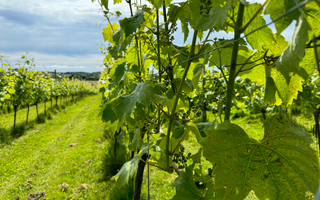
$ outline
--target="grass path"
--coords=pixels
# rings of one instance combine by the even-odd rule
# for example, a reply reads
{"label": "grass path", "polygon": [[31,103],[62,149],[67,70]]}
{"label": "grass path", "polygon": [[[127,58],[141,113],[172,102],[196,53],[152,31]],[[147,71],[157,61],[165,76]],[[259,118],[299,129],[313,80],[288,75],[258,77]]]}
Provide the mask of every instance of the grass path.
{"label": "grass path", "polygon": [[[27,199],[28,194],[41,192],[45,191],[44,199],[105,199],[106,192],[99,189],[104,183],[100,181],[102,174],[101,168],[105,142],[102,136],[103,126],[98,115],[100,110],[99,105],[101,101],[100,95],[85,98],[69,107],[44,124],[39,124],[11,144],[0,149],[0,199],[3,200],[16,198]],[[61,184],[69,187],[68,191],[62,191],[60,188]],[[81,184],[87,184],[87,189],[80,189]],[[75,143],[73,147],[69,145]]]}
{"label": "grass path", "polygon": [[[4,114],[0,115],[0,126],[1,128],[5,128],[7,129],[12,127],[14,122],[14,112],[10,112],[12,113]],[[25,123],[26,121],[27,112],[27,108],[21,108],[23,109],[18,109],[17,113],[17,117],[16,122],[18,124]],[[36,106],[34,105],[32,106],[30,106],[29,114],[28,118],[29,118],[28,122],[35,120],[37,117],[36,110]],[[39,115],[40,114],[44,112],[45,103],[41,102],[43,103],[39,103],[38,108]],[[46,109],[52,108],[51,107],[51,101],[47,101],[46,104]],[[58,101],[58,105],[61,105],[60,100]],[[53,102],[53,106],[55,106],[55,99]]]}
{"label": "grass path", "polygon": [[[52,199],[61,200],[68,199],[91,200],[109,199],[109,194],[113,187],[114,183],[104,176],[103,162],[105,162],[107,141],[103,138],[103,125],[98,115],[100,111],[101,96],[97,95],[83,99],[61,111],[50,120],[43,124],[38,124],[26,132],[12,143],[3,147],[0,146],[0,200],[11,200],[17,197],[21,199],[27,199],[29,194],[36,193],[45,192],[45,195],[39,199]],[[170,199],[174,196],[175,190],[170,186],[177,175],[165,173],[150,166],[150,174],[151,180],[150,186],[152,198],[156,200]],[[147,166],[146,168],[142,190],[144,198],[147,193]],[[69,186],[68,191],[61,191],[60,185]],[[87,189],[81,189],[81,184],[86,184]],[[74,143],[77,143],[73,148],[69,145]]]}

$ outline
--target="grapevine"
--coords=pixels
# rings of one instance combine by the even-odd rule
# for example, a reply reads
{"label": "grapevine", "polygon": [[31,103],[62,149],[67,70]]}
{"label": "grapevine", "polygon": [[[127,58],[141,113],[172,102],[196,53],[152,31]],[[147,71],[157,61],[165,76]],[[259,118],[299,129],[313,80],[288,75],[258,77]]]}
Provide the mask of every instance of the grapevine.
{"label": "grapevine", "polygon": [[[12,68],[10,64],[2,63],[3,66],[7,66],[7,69],[0,69],[0,108],[13,105],[14,117],[13,129],[16,125],[16,114],[19,107],[25,106],[28,108],[27,112],[26,121],[27,125],[30,105],[35,105],[36,107],[38,121],[40,120],[39,117],[38,104],[46,101],[51,100],[51,109],[52,107],[52,100],[55,98],[61,97],[67,98],[71,95],[73,100],[75,95],[92,94],[96,93],[96,89],[83,82],[74,79],[70,80],[65,78],[58,81],[54,79],[50,73],[46,72],[38,72],[31,69],[35,67],[33,58],[29,59],[27,56],[23,55],[20,62],[17,63],[18,68]],[[44,110],[46,113],[46,106]]]}
{"label": "grapevine", "polygon": [[[151,0],[152,7],[127,1],[131,16],[111,24],[109,17],[112,13],[107,9],[109,1],[98,1],[108,20],[108,25],[101,31],[107,44],[103,51],[105,68],[100,81],[100,86],[103,93],[102,118],[109,132],[127,130],[130,143],[128,147],[133,153],[131,158],[112,179],[121,188],[137,170],[135,199],[140,199],[142,177],[140,173],[146,163],[168,173],[177,173],[176,181],[172,185],[177,189],[173,200],[186,199],[212,199],[218,195],[219,199],[238,200],[246,198],[252,189],[259,199],[303,199],[306,191],[315,193],[319,184],[319,160],[314,150],[310,146],[312,140],[306,131],[296,126],[288,116],[266,115],[266,110],[279,106],[286,109],[306,96],[298,94],[307,88],[302,86],[316,72],[317,64],[309,41],[319,34],[320,23],[311,16],[318,16],[320,2],[313,0],[300,1],[282,0],[266,0],[263,4],[232,0],[212,1],[193,0],[177,3],[168,1]],[[263,116],[264,128],[264,138],[258,141],[249,137],[245,130],[232,122],[232,113],[241,105],[253,114],[261,112]],[[201,147],[198,153],[184,154],[183,142],[187,140],[192,133]],[[192,44],[178,46],[173,36],[177,29],[180,23],[185,42],[192,32]],[[281,34],[294,20],[296,24],[292,34],[292,39],[288,42]],[[196,166],[201,162],[201,158],[209,160],[214,167],[207,169],[208,173],[204,173]],[[234,32],[234,38],[230,40],[216,37],[215,32]],[[159,134],[152,143],[145,140],[146,135]],[[269,15],[272,21],[267,24],[263,15]],[[275,23],[276,33],[268,26]],[[164,24],[159,23],[162,14]],[[316,43],[312,46],[319,50]]]}

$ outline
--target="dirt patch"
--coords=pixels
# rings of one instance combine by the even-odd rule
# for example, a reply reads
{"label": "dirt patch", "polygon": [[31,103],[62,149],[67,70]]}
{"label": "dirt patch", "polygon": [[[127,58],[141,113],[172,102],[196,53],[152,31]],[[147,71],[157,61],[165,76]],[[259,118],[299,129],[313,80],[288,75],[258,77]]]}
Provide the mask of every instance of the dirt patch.
{"label": "dirt patch", "polygon": [[44,193],[46,192],[41,192],[39,193],[35,193],[31,194],[28,196],[28,200],[34,200],[38,199],[46,194]]}
{"label": "dirt patch", "polygon": [[96,140],[95,141],[95,142],[100,143],[104,142],[99,138]]}
{"label": "dirt patch", "polygon": [[60,188],[63,192],[67,192],[69,188],[68,186],[62,185],[61,184]]}
{"label": "dirt patch", "polygon": [[72,143],[71,142],[70,147],[78,146],[78,144],[76,143]]}
{"label": "dirt patch", "polygon": [[90,159],[87,161],[85,161],[84,165],[90,165],[92,162],[92,160]]}
{"label": "dirt patch", "polygon": [[33,187],[31,184],[32,180],[27,180],[26,183],[22,184],[20,184],[19,183],[18,188],[23,187],[29,187],[29,189],[32,189]]}
{"label": "dirt patch", "polygon": [[83,184],[81,184],[80,187],[81,190],[86,190],[87,188],[87,184],[85,183]]}

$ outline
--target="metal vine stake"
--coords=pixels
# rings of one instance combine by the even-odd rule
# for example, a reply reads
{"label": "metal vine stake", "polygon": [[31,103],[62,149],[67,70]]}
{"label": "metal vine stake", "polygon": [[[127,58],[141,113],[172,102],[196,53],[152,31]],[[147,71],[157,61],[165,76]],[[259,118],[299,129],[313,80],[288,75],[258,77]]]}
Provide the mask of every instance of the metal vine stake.
{"label": "metal vine stake", "polygon": [[[312,114],[314,114],[315,126],[315,135],[318,139],[318,148],[320,151],[320,140],[319,133],[320,135],[319,125],[319,121],[320,107],[318,108],[317,108],[315,112]],[[315,60],[316,60],[317,67],[319,74],[319,79],[320,77],[320,69],[318,56],[317,51],[317,44],[316,46],[317,39],[314,35],[313,37],[313,44],[315,56]]]}

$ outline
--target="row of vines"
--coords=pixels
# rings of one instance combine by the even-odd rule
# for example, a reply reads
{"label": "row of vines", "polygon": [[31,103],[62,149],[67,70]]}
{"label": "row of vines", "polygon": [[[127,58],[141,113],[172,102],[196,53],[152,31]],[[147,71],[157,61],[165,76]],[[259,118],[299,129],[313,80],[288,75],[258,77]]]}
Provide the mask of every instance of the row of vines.
{"label": "row of vines", "polygon": [[[21,57],[22,61],[17,63],[14,68],[3,61],[3,56],[0,57],[2,67],[0,70],[0,107],[2,111],[6,107],[13,106],[14,116],[14,128],[16,124],[16,114],[19,107],[27,107],[26,123],[28,123],[29,110],[31,105],[35,105],[36,107],[38,119],[39,119],[38,108],[38,104],[49,101],[51,101],[51,109],[53,106],[53,102],[57,107],[59,98],[61,103],[62,98],[66,99],[70,98],[74,99],[74,97],[81,95],[93,94],[97,93],[97,89],[86,83],[75,79],[64,78],[58,75],[53,76],[51,73],[45,72],[38,72],[33,70],[34,66],[34,59],[29,59],[25,56]],[[46,108],[44,108],[45,112]]]}
{"label": "row of vines", "polygon": [[[310,135],[281,112],[291,106],[294,100],[303,105],[308,101],[316,109],[319,105],[319,91],[308,90],[302,95],[304,84],[318,79],[319,61],[317,57],[320,53],[320,0],[267,0],[263,3],[250,3],[245,0],[193,0],[174,2],[170,0],[151,0],[147,3],[126,1],[130,15],[115,22],[115,18],[121,17],[121,12],[109,10],[109,0],[97,0],[109,25],[101,31],[107,44],[100,49],[105,55],[104,63],[105,67],[101,79],[101,90],[105,96],[102,105],[102,117],[110,134],[116,138],[127,137],[129,141],[127,148],[132,151],[130,160],[126,162],[114,177],[116,187],[122,187],[134,176],[135,184],[134,200],[140,199],[142,179],[145,165],[170,173],[176,173],[177,177],[172,185],[176,190],[175,200],[215,199],[242,200],[253,190],[259,199],[279,200],[284,199],[300,200],[305,198],[307,191],[315,194],[318,188],[320,175],[318,153],[310,146],[313,142]],[[250,138],[244,129],[232,123],[231,115],[237,108],[237,104],[247,102],[247,109],[251,111],[257,110],[262,113],[264,128],[263,137],[259,140]],[[189,139],[189,135],[194,135],[201,148],[187,156],[183,154],[183,142]],[[290,42],[286,41],[282,33],[291,23],[295,24]],[[177,34],[186,42],[191,34],[191,44],[177,46]],[[219,32],[234,33],[233,39],[217,38]],[[256,93],[254,97],[242,83],[247,82]],[[279,114],[266,114],[267,109],[279,108]],[[211,161],[212,167],[206,169],[202,167],[202,161]],[[269,15],[272,21],[267,24],[264,15]],[[275,25],[276,34],[270,27],[271,23]],[[114,0],[113,4],[122,3],[122,0]],[[186,164],[180,165],[181,159]]]}

